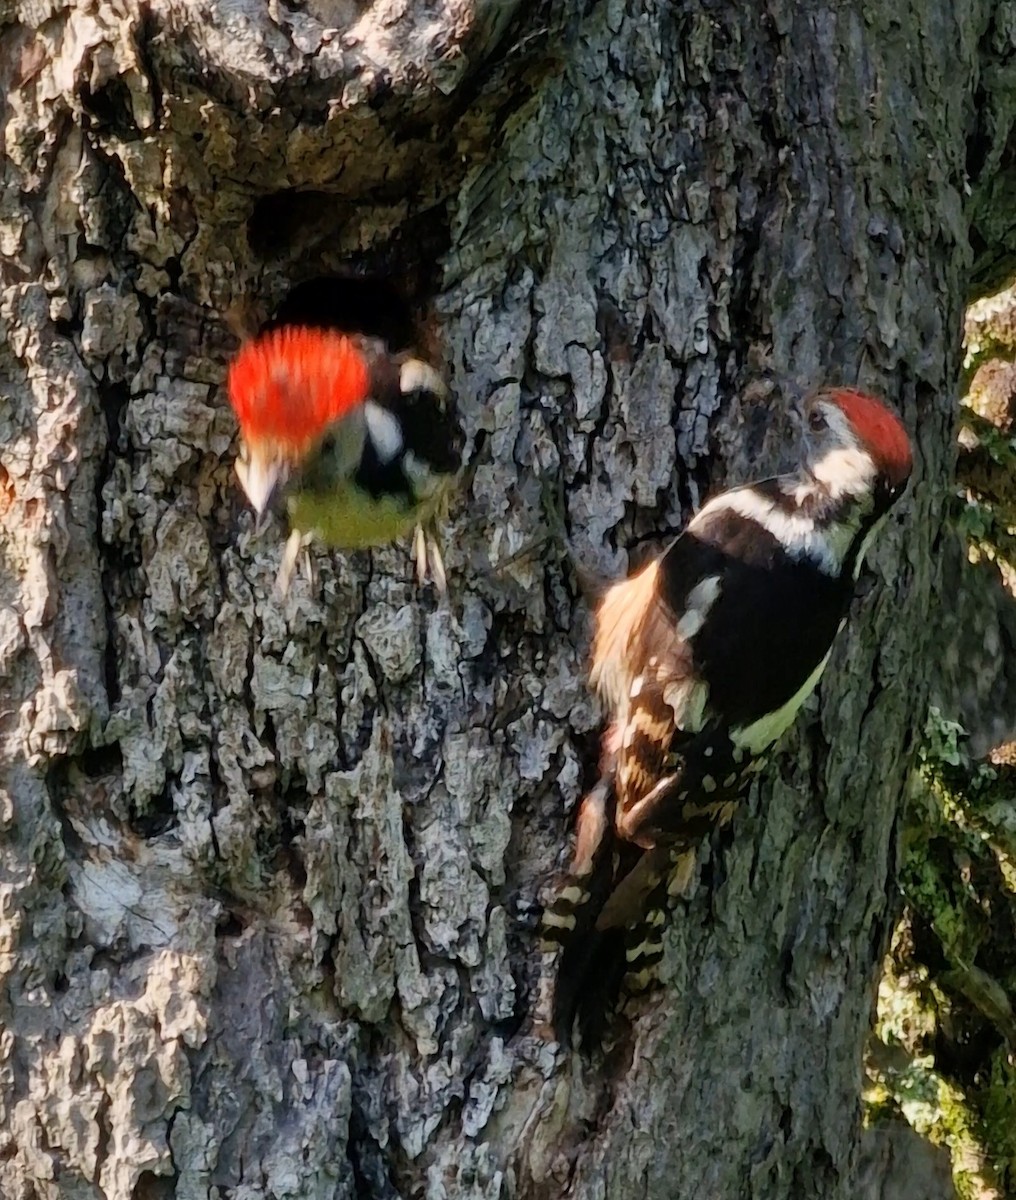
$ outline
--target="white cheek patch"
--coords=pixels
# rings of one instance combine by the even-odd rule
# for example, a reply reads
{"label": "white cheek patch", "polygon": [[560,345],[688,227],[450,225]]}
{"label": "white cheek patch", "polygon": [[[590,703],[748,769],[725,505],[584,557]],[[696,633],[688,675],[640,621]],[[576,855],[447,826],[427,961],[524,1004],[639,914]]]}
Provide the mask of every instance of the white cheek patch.
{"label": "white cheek patch", "polygon": [[366,400],[363,407],[368,435],[381,462],[386,464],[394,460],[402,450],[403,440],[399,422],[392,414],[372,400]]}
{"label": "white cheek patch", "polygon": [[[870,491],[876,474],[875,466],[870,455],[859,442],[855,432],[841,409],[834,404],[822,403],[820,407],[828,426],[828,431],[819,443],[813,445],[812,476],[824,486],[834,501],[850,496],[860,496]],[[821,454],[824,444],[830,447],[825,453]]]}
{"label": "white cheek patch", "polygon": [[341,478],[345,478],[354,474],[362,459],[366,436],[366,422],[362,407],[353,410],[348,414],[330,425],[327,432],[331,447],[329,452],[335,475]]}
{"label": "white cheek patch", "polygon": [[442,396],[446,394],[446,390],[443,380],[436,370],[426,363],[418,359],[409,359],[402,364],[400,371],[400,390],[403,395],[416,391],[426,391]]}
{"label": "white cheek patch", "polygon": [[677,636],[685,640],[690,640],[700,631],[712,607],[720,594],[720,576],[711,576],[702,580],[688,593],[685,610],[676,627]]}
{"label": "white cheek patch", "polygon": [[870,456],[855,445],[831,450],[814,464],[813,471],[814,478],[824,485],[835,500],[846,496],[859,496],[871,491],[875,475],[874,465]]}

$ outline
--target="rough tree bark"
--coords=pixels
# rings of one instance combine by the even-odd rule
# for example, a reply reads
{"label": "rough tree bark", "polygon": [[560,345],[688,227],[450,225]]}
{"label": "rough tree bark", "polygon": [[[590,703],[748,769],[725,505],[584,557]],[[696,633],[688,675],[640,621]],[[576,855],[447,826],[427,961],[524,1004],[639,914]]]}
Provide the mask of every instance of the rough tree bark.
{"label": "rough tree bark", "polygon": [[[860,1135],[862,1049],[894,904],[894,830],[931,667],[938,655],[936,548],[949,469],[962,308],[970,282],[969,220],[1006,147],[1014,6],[979,0],[875,0],[523,5],[491,0],[207,0],[20,2],[3,9],[0,55],[6,152],[0,208],[0,402],[2,843],[0,847],[0,1194],[11,1200],[244,1197],[888,1197],[913,1147]],[[594,568],[621,572],[635,539],[681,523],[708,488],[774,466],[788,450],[788,387],[829,376],[874,387],[897,401],[920,449],[916,484],[873,560],[875,585],[837,649],[821,694],[734,829],[712,848],[668,939],[668,991],[636,1018],[629,1059],[610,1068],[557,1055],[526,1023],[540,967],[530,920],[540,888],[563,854],[575,801],[593,766],[597,715],[584,687],[585,606],[553,552],[515,557],[544,528],[540,487],[563,477],[574,537]],[[446,536],[453,604],[414,594],[405,546],[350,557],[320,552],[284,604],[270,596],[281,545],[255,533],[231,475],[235,428],[220,389],[238,303],[269,311],[296,281],[347,268],[392,274],[436,320],[474,465]]]}

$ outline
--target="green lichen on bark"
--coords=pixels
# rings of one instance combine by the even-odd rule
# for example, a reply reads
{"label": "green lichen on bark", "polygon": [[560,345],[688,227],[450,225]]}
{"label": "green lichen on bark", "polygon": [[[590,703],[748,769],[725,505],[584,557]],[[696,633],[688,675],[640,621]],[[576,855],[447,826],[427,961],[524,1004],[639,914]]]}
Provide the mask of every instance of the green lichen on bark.
{"label": "green lichen on bark", "polygon": [[874,1122],[900,1113],[918,1132],[952,1151],[954,1183],[961,1200],[1012,1195],[1016,1187],[1016,1022],[1011,1001],[1016,992],[1016,766],[1004,763],[991,765],[971,759],[965,750],[962,729],[933,710],[926,729],[923,761],[913,787],[903,838],[900,881],[906,907],[896,929],[879,992],[878,1019],[869,1056],[868,1116]]}
{"label": "green lichen on bark", "polygon": [[[878,996],[878,1017],[868,1059],[867,1111],[871,1123],[902,1115],[917,1132],[950,1149],[957,1194],[964,1199],[1016,1195],[1016,754],[1008,692],[993,695],[974,724],[986,726],[972,739],[954,718],[964,703],[956,691],[956,711],[930,710],[902,831],[900,875],[903,911],[895,930]],[[1006,659],[1003,619],[1016,590],[1016,287],[972,305],[966,320],[966,394],[961,410],[956,484],[951,523],[960,539],[974,606],[992,594],[997,608],[984,608],[970,644],[982,638],[989,657]],[[981,660],[959,654],[958,670],[976,674]],[[964,623],[964,609],[957,604],[955,620]]]}

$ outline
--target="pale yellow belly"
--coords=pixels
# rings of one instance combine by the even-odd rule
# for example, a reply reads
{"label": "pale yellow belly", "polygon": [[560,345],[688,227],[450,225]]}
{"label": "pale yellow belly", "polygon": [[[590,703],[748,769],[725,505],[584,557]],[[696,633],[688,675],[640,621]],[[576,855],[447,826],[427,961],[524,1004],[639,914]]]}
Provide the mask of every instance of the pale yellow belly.
{"label": "pale yellow belly", "polygon": [[329,491],[327,499],[315,493],[302,492],[289,497],[288,508],[291,525],[302,533],[310,533],[329,546],[345,549],[361,549],[385,544],[399,539],[432,514],[436,506],[437,497],[428,498],[423,504],[409,506],[405,500],[391,497],[373,498],[350,482]]}
{"label": "pale yellow belly", "polygon": [[758,754],[778,740],[793,722],[803,702],[814,689],[826,666],[830,656],[831,650],[824,657],[796,694],[778,710],[769,714],[748,726],[732,730],[731,739],[735,747],[747,750],[750,755]]}

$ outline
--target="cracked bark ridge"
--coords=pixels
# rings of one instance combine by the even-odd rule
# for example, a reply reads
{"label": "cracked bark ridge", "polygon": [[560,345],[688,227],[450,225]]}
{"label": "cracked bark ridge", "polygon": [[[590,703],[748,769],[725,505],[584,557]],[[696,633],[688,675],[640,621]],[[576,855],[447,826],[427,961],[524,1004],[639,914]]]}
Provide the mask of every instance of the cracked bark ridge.
{"label": "cracked bark ridge", "polygon": [[[64,1198],[629,1196],[635,1179],[646,1196],[855,1196],[861,1052],[892,903],[893,828],[936,639],[930,621],[967,262],[966,155],[982,53],[1005,63],[1012,51],[984,3],[741,6],[428,4],[400,1],[90,3],[7,6],[0,31],[5,161],[0,207],[0,454],[3,795],[0,1192],[14,1200]],[[539,964],[527,915],[565,846],[574,805],[590,773],[597,715],[582,683],[587,616],[554,552],[523,553],[543,530],[543,485],[563,476],[573,537],[594,571],[623,570],[627,546],[681,522],[710,487],[775,466],[788,449],[790,394],[825,375],[876,388],[897,401],[918,442],[920,467],[912,495],[874,557],[874,579],[821,692],[753,803],[718,847],[667,940],[668,994],[639,1017],[621,1070],[562,1061],[524,1022]],[[424,318],[437,327],[474,462],[444,538],[454,601],[448,610],[413,592],[406,546],[341,557],[319,549],[283,604],[270,595],[282,539],[256,533],[231,477],[235,430],[220,387],[240,310],[264,318],[297,281],[348,268],[397,275]],[[996,110],[980,141],[994,145],[1009,132]]]}
{"label": "cracked bark ridge", "polygon": [[1016,608],[1013,604],[1013,574],[1010,564],[1016,544],[1010,529],[1016,519],[1016,496],[1013,489],[1014,458],[1011,443],[1015,374],[1012,359],[1015,347],[1013,294],[1011,289],[973,304],[965,318],[965,347],[968,365],[975,364],[961,418],[956,479],[963,490],[954,505],[958,512],[959,534],[944,538],[939,551],[946,593],[955,597],[949,611],[945,651],[933,697],[943,713],[958,719],[969,735],[968,750],[976,759],[1011,741],[1016,730],[1016,683],[1008,666],[1016,649]]}

